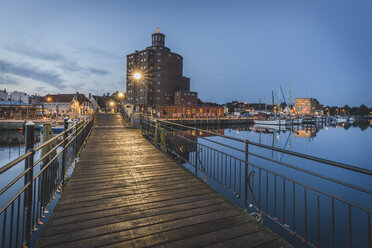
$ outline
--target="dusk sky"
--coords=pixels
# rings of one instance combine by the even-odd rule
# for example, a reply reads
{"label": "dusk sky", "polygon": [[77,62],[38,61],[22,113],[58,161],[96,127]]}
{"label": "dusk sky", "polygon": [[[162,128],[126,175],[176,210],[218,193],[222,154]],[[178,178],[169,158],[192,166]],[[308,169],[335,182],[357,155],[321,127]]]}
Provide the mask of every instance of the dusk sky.
{"label": "dusk sky", "polygon": [[82,1],[77,0],[51,1],[34,1],[1,0],[0,5],[0,88],[5,88],[9,91],[22,91],[31,94],[89,92],[95,94],[125,90],[126,55],[151,45],[151,34],[155,32],[157,27],[166,35],[165,46],[184,57],[184,75],[191,78],[191,90],[198,91],[201,100],[222,103],[233,100],[271,103],[271,90],[277,91],[280,84],[287,98],[290,80],[292,97],[316,97],[323,105],[343,105],[358,106],[363,103],[372,106],[372,0],[344,1],[340,0],[284,1],[160,1]]}

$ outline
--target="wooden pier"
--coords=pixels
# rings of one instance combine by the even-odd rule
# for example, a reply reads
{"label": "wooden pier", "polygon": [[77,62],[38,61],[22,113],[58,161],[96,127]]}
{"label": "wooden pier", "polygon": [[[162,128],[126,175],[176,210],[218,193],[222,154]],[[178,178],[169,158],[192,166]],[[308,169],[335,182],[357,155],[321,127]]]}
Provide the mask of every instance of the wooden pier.
{"label": "wooden pier", "polygon": [[292,247],[264,226],[256,222],[252,217],[236,206],[230,203],[208,185],[190,173],[179,164],[160,151],[142,137],[139,130],[125,127],[119,114],[102,114],[97,117],[96,124],[78,164],[46,226],[36,247]]}

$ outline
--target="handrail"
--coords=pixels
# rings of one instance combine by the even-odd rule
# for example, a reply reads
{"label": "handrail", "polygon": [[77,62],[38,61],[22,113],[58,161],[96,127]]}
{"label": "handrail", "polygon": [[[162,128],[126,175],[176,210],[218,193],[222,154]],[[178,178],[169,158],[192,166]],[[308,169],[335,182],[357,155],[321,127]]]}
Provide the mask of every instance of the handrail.
{"label": "handrail", "polygon": [[320,158],[313,156],[300,153],[286,150],[279,148],[273,147],[266,145],[261,144],[247,140],[237,138],[224,135],[223,135],[205,130],[180,124],[162,120],[158,120],[156,121],[161,122],[178,126],[184,128],[200,131],[213,135],[240,142],[242,143],[247,142],[252,145],[263,148],[295,156],[304,158],[318,162],[324,163],[330,165],[341,168],[353,171],[364,174],[371,175],[372,175],[372,170],[370,170],[363,168],[358,167],[351,165]]}
{"label": "handrail", "polygon": [[[262,223],[264,217],[268,220],[276,222],[293,236],[300,238],[303,243],[307,243],[311,247],[320,247],[321,239],[320,231],[324,221],[320,217],[325,210],[330,214],[332,230],[323,230],[324,234],[332,237],[332,247],[335,247],[335,234],[340,228],[335,225],[336,221],[340,223],[348,223],[348,234],[349,246],[352,247],[354,238],[358,238],[361,244],[372,244],[371,232],[371,218],[372,210],[366,201],[355,200],[354,195],[363,196],[371,195],[372,191],[368,187],[364,188],[345,181],[304,168],[298,167],[297,163],[280,161],[264,155],[258,155],[262,150],[252,152],[248,147],[253,146],[287,154],[291,157],[301,158],[308,161],[313,161],[344,169],[344,173],[357,172],[371,177],[372,171],[362,168],[316,157],[256,143],[251,141],[228,136],[197,128],[162,120],[141,118],[141,131],[143,136],[165,153],[187,164],[187,168],[194,174],[203,178],[209,183],[209,178],[213,181],[211,185],[219,190],[223,187],[224,192],[230,192],[244,203],[244,209]],[[298,179],[296,174],[288,174],[284,171],[277,171],[265,166],[268,162],[291,169],[295,172],[305,173],[307,182]],[[221,140],[215,140],[199,136],[200,132],[240,142],[233,145],[224,144]],[[329,182],[338,186],[344,186],[347,191],[346,195],[341,195],[335,191],[328,191]],[[335,206],[348,210],[345,215],[335,215],[337,210]],[[362,238],[353,235],[354,229],[358,234],[363,229],[369,229]],[[326,188],[323,184],[313,184],[314,177],[328,183]],[[365,217],[368,221],[356,225],[352,223]],[[315,216],[316,225],[309,224],[308,219]],[[308,230],[309,229],[317,235],[316,239]],[[241,149],[240,143],[244,143],[245,149]],[[304,221],[298,223],[297,218]],[[258,177],[255,182],[254,176]]]}
{"label": "handrail", "polygon": [[[95,119],[91,116],[81,120],[71,127],[67,128],[68,124],[66,119],[64,125],[64,131],[37,147],[33,148],[34,140],[34,125],[26,126],[25,136],[25,140],[27,152],[23,155],[0,168],[0,174],[8,170],[24,160],[26,168],[6,185],[0,189],[0,196],[9,191],[11,193],[11,199],[4,202],[5,206],[1,206],[0,215],[5,217],[1,219],[0,225],[5,230],[13,230],[14,225],[21,226],[22,232],[12,236],[12,232],[8,233],[2,232],[2,244],[8,240],[9,246],[13,247],[12,242],[14,237],[18,248],[17,242],[20,241],[22,246],[29,246],[32,232],[37,229],[35,227],[41,223],[44,217],[44,212],[49,206],[55,195],[63,185],[67,170],[82,150],[86,140],[91,132]],[[34,155],[36,151],[41,149],[49,144],[54,146],[34,163]],[[53,153],[53,157],[42,163],[41,162]],[[22,211],[23,222],[20,221],[20,211]],[[62,137],[64,138],[59,142],[52,143]],[[20,185],[15,183],[22,183],[21,190],[17,189]],[[16,186],[16,192],[10,191]],[[74,129],[70,136],[67,134]],[[35,169],[39,171],[34,175]],[[59,147],[63,148],[56,152]],[[16,213],[14,207],[18,209]],[[10,215],[9,219],[5,216]],[[40,167],[36,167],[39,163]]]}
{"label": "handrail", "polygon": [[[67,129],[67,130],[60,133],[42,144],[35,148],[34,149],[35,152],[41,149],[45,146],[51,143],[60,137],[67,133],[81,123],[82,123],[88,119],[93,117],[88,117],[85,119],[80,121]],[[19,157],[8,163],[0,168],[0,174],[4,173],[6,171],[25,159],[26,158],[32,154],[31,152],[28,152],[23,155]]]}
{"label": "handrail", "polygon": [[31,154],[32,156],[32,152],[29,152],[25,153],[25,154],[10,162],[4,166],[0,168],[0,174],[4,173],[6,171],[11,168],[15,165],[22,161],[26,158],[30,156]]}

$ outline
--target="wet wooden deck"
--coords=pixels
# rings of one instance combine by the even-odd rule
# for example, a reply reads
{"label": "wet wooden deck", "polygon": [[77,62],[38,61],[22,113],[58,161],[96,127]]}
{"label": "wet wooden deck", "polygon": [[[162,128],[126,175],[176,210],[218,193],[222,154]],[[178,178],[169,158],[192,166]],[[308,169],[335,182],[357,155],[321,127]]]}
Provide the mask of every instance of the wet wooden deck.
{"label": "wet wooden deck", "polygon": [[197,178],[157,149],[141,136],[139,130],[125,128],[119,115],[98,115],[96,125],[73,174],[63,192],[62,196],[36,246],[41,247],[291,247],[261,224],[256,223],[252,217],[226,200],[205,183]]}

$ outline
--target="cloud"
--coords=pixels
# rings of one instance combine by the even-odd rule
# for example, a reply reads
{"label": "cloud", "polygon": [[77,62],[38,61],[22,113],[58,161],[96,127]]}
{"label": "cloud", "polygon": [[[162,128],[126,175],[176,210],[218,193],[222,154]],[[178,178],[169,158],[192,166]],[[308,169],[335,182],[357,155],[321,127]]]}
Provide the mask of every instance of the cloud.
{"label": "cloud", "polygon": [[[105,75],[109,74],[109,71],[102,69],[95,68],[91,67],[85,67],[81,66],[77,63],[70,59],[58,53],[41,51],[21,46],[14,46],[10,47],[7,47],[7,50],[29,57],[33,59],[38,59],[55,62],[59,62],[59,66],[62,70],[66,70],[69,72],[78,72],[89,73],[97,75]],[[114,56],[104,51],[94,49],[93,51],[101,55],[110,56]]]}
{"label": "cloud", "polygon": [[106,70],[99,69],[93,68],[87,68],[88,71],[93,74],[100,75],[107,75],[109,72]]}
{"label": "cloud", "polygon": [[79,53],[80,52],[84,51],[93,55],[97,57],[105,57],[109,58],[122,59],[122,57],[108,52],[97,48],[92,48],[82,47],[79,49]]}
{"label": "cloud", "polygon": [[39,69],[39,68],[33,66],[22,64],[24,65],[17,65],[0,59],[0,74],[2,73],[6,73],[22,77],[29,78],[42,82],[59,89],[63,89],[67,86],[64,85],[60,75],[56,74],[56,73],[44,71]]}
{"label": "cloud", "polygon": [[37,49],[32,49],[27,47],[19,46],[10,46],[12,47],[7,47],[7,50],[21,54],[27,56],[31,58],[35,58],[50,61],[55,61],[68,62],[68,59],[62,55],[58,53],[54,53],[36,50]]}

